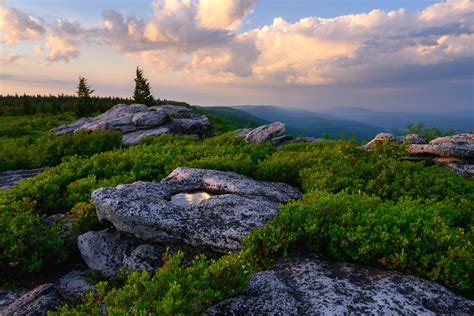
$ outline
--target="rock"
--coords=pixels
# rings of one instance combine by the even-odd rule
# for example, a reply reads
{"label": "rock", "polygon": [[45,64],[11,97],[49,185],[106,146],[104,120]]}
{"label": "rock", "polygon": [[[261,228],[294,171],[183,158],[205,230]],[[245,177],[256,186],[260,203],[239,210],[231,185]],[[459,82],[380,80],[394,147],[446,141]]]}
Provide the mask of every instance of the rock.
{"label": "rock", "polygon": [[111,229],[107,229],[96,232],[93,231],[80,235],[77,242],[79,250],[88,267],[101,273],[107,276],[113,276],[119,268],[123,266],[123,260],[126,253],[130,253],[135,246],[136,248],[136,243],[117,232]]}
{"label": "rock", "polygon": [[442,157],[448,157],[464,159],[474,159],[474,134],[462,134],[449,137],[445,137],[437,138],[433,140],[428,144],[422,145],[411,145],[409,148],[409,153],[412,155],[431,156]]}
{"label": "rock", "polygon": [[246,140],[248,143],[255,144],[264,143],[262,142],[270,141],[274,138],[281,135],[285,130],[285,125],[280,122],[276,122],[271,124],[261,126],[254,129],[246,135]]}
{"label": "rock", "polygon": [[173,118],[171,122],[171,129],[174,134],[194,134],[202,136],[206,135],[210,133],[212,128],[212,124],[206,116],[200,116],[202,117],[186,118]]}
{"label": "rock", "polygon": [[0,289],[0,311],[0,315],[4,315],[1,313],[4,309],[7,306],[26,293],[28,291],[21,289],[23,290],[15,290],[13,291],[4,289]]}
{"label": "rock", "polygon": [[302,136],[297,138],[293,141],[296,143],[307,143],[316,142],[324,140],[324,139],[312,137],[304,136]]}
{"label": "rock", "polygon": [[39,286],[20,297],[6,307],[1,313],[1,315],[29,315],[33,316],[42,315],[46,315],[48,311],[53,310],[58,306],[61,300],[61,296],[53,284],[45,284]]}
{"label": "rock", "polygon": [[409,144],[426,144],[428,143],[425,138],[417,134],[409,134],[402,137],[403,141]]}
{"label": "rock", "polygon": [[123,135],[122,140],[123,144],[128,145],[132,145],[137,144],[141,141],[147,136],[155,136],[163,134],[167,134],[171,133],[171,131],[169,127],[163,126],[158,128],[145,130],[141,130],[129,133]]}
{"label": "rock", "polygon": [[433,159],[434,163],[435,163],[439,166],[448,168],[452,170],[456,173],[463,176],[470,177],[474,177],[474,162],[460,159],[456,158],[445,158],[439,157]]}
{"label": "rock", "polygon": [[86,118],[81,118],[73,123],[65,125],[62,125],[53,129],[50,131],[57,135],[60,135],[74,132],[79,129],[83,126],[90,123],[95,119],[93,118],[88,117]]}
{"label": "rock", "polygon": [[133,125],[138,129],[148,129],[156,127],[165,123],[168,118],[168,114],[164,111],[151,111],[147,110],[147,111],[140,112],[132,116],[132,121]]}
{"label": "rock", "polygon": [[38,169],[32,169],[14,170],[2,172],[0,174],[0,188],[7,190],[12,188],[16,186],[21,181],[31,177],[35,176],[44,171],[43,167]]}
{"label": "rock", "polygon": [[167,105],[148,107],[142,104],[134,104],[130,105],[118,104],[106,112],[94,118],[83,118],[71,124],[60,126],[51,130],[57,135],[85,130],[90,132],[102,129],[108,129],[118,131],[123,134],[123,144],[135,144],[139,142],[146,136],[166,133],[179,134],[192,134],[203,136],[210,134],[212,128],[212,124],[207,117],[195,113],[189,108],[179,106]]}
{"label": "rock", "polygon": [[[297,189],[285,184],[256,181],[250,178],[235,173],[212,170],[185,168],[178,168],[160,183],[137,182],[129,185],[120,185],[115,188],[100,188],[92,194],[93,203],[96,207],[98,217],[113,224],[118,231],[132,235],[144,241],[167,243],[184,243],[206,250],[224,252],[241,248],[240,241],[252,228],[261,227],[279,211],[278,205],[292,199],[300,198],[301,194]],[[171,202],[173,196],[182,193],[200,192],[201,191],[209,193],[209,198],[191,205],[176,205]]]}
{"label": "rock", "polygon": [[85,272],[73,270],[59,279],[55,284],[56,288],[60,293],[62,297],[69,299],[74,298],[83,297],[87,292],[95,290],[95,285],[89,282],[85,277]]}
{"label": "rock", "polygon": [[474,315],[474,302],[456,295],[438,284],[409,275],[388,271],[370,269],[351,264],[330,262],[322,260],[316,257],[295,257],[286,259],[277,264],[273,270],[260,272],[253,275],[247,288],[243,295],[225,300],[210,308],[205,314],[210,315],[307,315],[315,313],[323,315],[409,315],[432,314]]}
{"label": "rock", "polygon": [[375,145],[380,143],[387,142],[402,143],[403,141],[403,137],[394,135],[395,134],[384,133],[380,133],[376,135],[376,137],[365,145],[364,148],[368,150],[372,150]]}
{"label": "rock", "polygon": [[294,140],[293,136],[289,135],[283,135],[281,136],[276,137],[272,139],[271,140],[271,141],[274,145],[278,147],[291,142]]}
{"label": "rock", "polygon": [[234,131],[236,132],[234,132],[237,137],[245,137],[254,129],[252,128],[244,128],[240,129]]}
{"label": "rock", "polygon": [[149,272],[154,272],[156,268],[162,266],[163,262],[162,261],[163,256],[166,250],[165,248],[147,244],[142,244],[137,247],[132,251],[130,255],[124,257],[123,261],[123,265],[128,268],[136,270],[146,270]]}
{"label": "rock", "polygon": [[162,265],[162,257],[166,250],[165,246],[157,245],[144,244],[144,242],[137,239],[120,233],[113,229],[109,228],[98,232],[88,232],[78,237],[78,248],[84,260],[89,268],[99,272],[106,276],[114,276],[120,268],[124,267],[132,269],[140,269],[152,272]]}

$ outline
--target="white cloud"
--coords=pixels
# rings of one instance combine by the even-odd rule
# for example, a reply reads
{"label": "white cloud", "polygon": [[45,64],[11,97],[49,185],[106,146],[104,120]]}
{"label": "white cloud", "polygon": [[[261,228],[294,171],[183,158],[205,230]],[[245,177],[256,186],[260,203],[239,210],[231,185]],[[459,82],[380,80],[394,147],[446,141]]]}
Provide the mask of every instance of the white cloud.
{"label": "white cloud", "polygon": [[67,37],[63,37],[55,35],[51,35],[47,37],[47,41],[46,46],[48,51],[46,57],[47,61],[52,62],[62,61],[67,62],[72,58],[78,57],[80,53],[80,45],[74,40]]}
{"label": "white cloud", "polygon": [[206,28],[217,29],[227,29],[236,30],[240,25],[241,19],[250,12],[251,7],[257,0],[200,0],[198,8],[198,19],[201,26]]}
{"label": "white cloud", "polygon": [[44,35],[46,31],[44,25],[43,27],[42,22],[23,12],[14,8],[0,7],[0,30],[3,34],[2,38],[2,42],[10,44],[24,40],[37,39]]}

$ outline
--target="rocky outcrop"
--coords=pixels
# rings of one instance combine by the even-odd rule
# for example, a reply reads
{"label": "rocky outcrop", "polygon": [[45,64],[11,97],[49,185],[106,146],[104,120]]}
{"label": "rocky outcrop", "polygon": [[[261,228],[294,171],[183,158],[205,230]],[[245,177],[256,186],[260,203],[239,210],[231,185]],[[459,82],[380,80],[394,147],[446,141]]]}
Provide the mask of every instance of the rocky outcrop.
{"label": "rocky outcrop", "polygon": [[399,143],[405,142],[409,144],[408,149],[408,156],[403,158],[403,160],[414,161],[424,161],[431,164],[436,164],[440,166],[449,168],[458,174],[470,177],[474,177],[474,134],[460,134],[452,136],[436,138],[428,143],[421,136],[414,134],[403,136],[398,136],[391,134],[382,133],[377,135],[374,139],[364,146],[367,150],[372,150],[377,143],[386,142],[384,141]]}
{"label": "rocky outcrop", "polygon": [[12,188],[18,184],[21,181],[31,177],[35,176],[44,171],[43,167],[38,169],[31,169],[17,170],[7,171],[0,173],[0,189],[4,189],[7,190]]}
{"label": "rocky outcrop", "polygon": [[374,139],[367,143],[364,147],[364,148],[368,150],[372,150],[376,144],[380,144],[385,142],[389,142],[401,144],[401,143],[405,142],[409,144],[426,144],[427,142],[424,138],[419,135],[415,134],[411,134],[403,136],[398,136],[393,134],[387,133],[380,133],[376,135]]}
{"label": "rocky outcrop", "polygon": [[246,140],[248,143],[255,144],[264,143],[262,142],[270,141],[275,138],[281,135],[285,130],[285,125],[280,122],[276,122],[271,124],[260,126],[250,131],[246,136]]}
{"label": "rocky outcrop", "polygon": [[115,106],[106,112],[94,118],[83,118],[71,124],[60,126],[51,130],[57,135],[84,130],[92,132],[101,129],[108,129],[118,131],[123,134],[123,144],[135,144],[141,141],[144,137],[152,135],[157,135],[165,133],[178,134],[191,134],[201,136],[209,135],[213,126],[206,116],[198,115],[188,108],[179,106],[167,105],[149,107],[142,104],[134,104],[130,105],[120,104]]}
{"label": "rocky outcrop", "polygon": [[364,268],[353,264],[329,262],[315,257],[299,257],[285,259],[276,265],[273,270],[257,273],[252,277],[244,294],[221,302],[209,309],[205,314],[210,315],[308,315],[312,314],[329,315],[416,315],[424,314],[431,315],[437,314],[474,315],[474,302],[463,298],[454,294],[440,285],[413,276],[390,271],[386,271]]}
{"label": "rocky outcrop", "polygon": [[60,294],[54,285],[55,284],[43,284],[28,292],[14,301],[14,302],[8,305],[0,314],[3,315],[27,315],[29,316],[46,315],[48,311],[53,310],[58,306],[61,300]]}
{"label": "rocky outcrop", "polygon": [[241,137],[245,137],[247,143],[255,144],[259,144],[265,142],[271,142],[278,147],[287,144],[291,142],[302,143],[319,141],[320,139],[312,137],[299,137],[295,139],[292,135],[287,135],[283,134],[285,130],[285,125],[280,122],[276,122],[266,125],[260,126],[256,128],[247,128],[239,129],[234,132],[236,136]]}
{"label": "rocky outcrop", "polygon": [[[184,243],[205,250],[223,252],[241,249],[240,241],[252,228],[261,227],[279,211],[278,205],[300,197],[301,193],[296,189],[286,184],[257,181],[235,173],[212,170],[185,168],[178,168],[160,183],[138,182],[113,188],[102,188],[95,191],[92,195],[93,204],[95,205],[99,219],[111,223],[119,232],[132,235],[141,240],[154,243]],[[180,205],[172,203],[173,196],[183,193],[190,193],[200,191],[210,193],[209,197],[188,205]],[[79,242],[81,252],[87,262],[100,255],[96,251],[84,252],[85,244],[92,243],[91,236],[99,233],[89,233],[80,237]],[[105,243],[93,247],[88,244],[87,249],[95,249],[104,252]],[[91,268],[105,270],[88,263]],[[117,258],[114,262],[118,264],[121,260]],[[117,246],[108,246],[110,250]]]}

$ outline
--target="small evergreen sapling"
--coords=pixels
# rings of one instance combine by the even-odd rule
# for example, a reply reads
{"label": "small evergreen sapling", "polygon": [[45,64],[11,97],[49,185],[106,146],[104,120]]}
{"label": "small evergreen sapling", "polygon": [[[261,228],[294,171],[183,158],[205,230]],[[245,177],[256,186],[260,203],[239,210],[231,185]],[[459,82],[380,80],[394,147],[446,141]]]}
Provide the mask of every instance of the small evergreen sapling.
{"label": "small evergreen sapling", "polygon": [[143,70],[138,67],[137,67],[136,71],[135,86],[133,97],[134,102],[140,104],[144,104],[148,106],[153,106],[156,102],[150,91],[150,85],[147,79],[143,77]]}
{"label": "small evergreen sapling", "polygon": [[93,110],[91,106],[91,94],[96,90],[92,90],[90,86],[88,85],[87,80],[87,79],[83,77],[79,77],[79,83],[77,89],[77,95],[78,97],[76,105],[74,109],[74,111],[78,117],[81,117],[90,114]]}

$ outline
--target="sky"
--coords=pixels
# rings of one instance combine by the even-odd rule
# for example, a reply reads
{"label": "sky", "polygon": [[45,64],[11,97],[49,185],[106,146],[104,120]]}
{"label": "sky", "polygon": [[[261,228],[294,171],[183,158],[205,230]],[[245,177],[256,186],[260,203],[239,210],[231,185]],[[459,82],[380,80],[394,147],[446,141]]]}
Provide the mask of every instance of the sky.
{"label": "sky", "polygon": [[338,106],[354,106],[386,111],[443,112],[474,110],[474,0],[449,0],[445,1],[411,0],[182,0],[0,0],[0,94],[74,94],[79,76],[85,76],[97,95],[132,96],[135,68],[140,65],[149,80],[155,97],[178,100],[201,105],[232,105],[267,104],[316,110]]}

